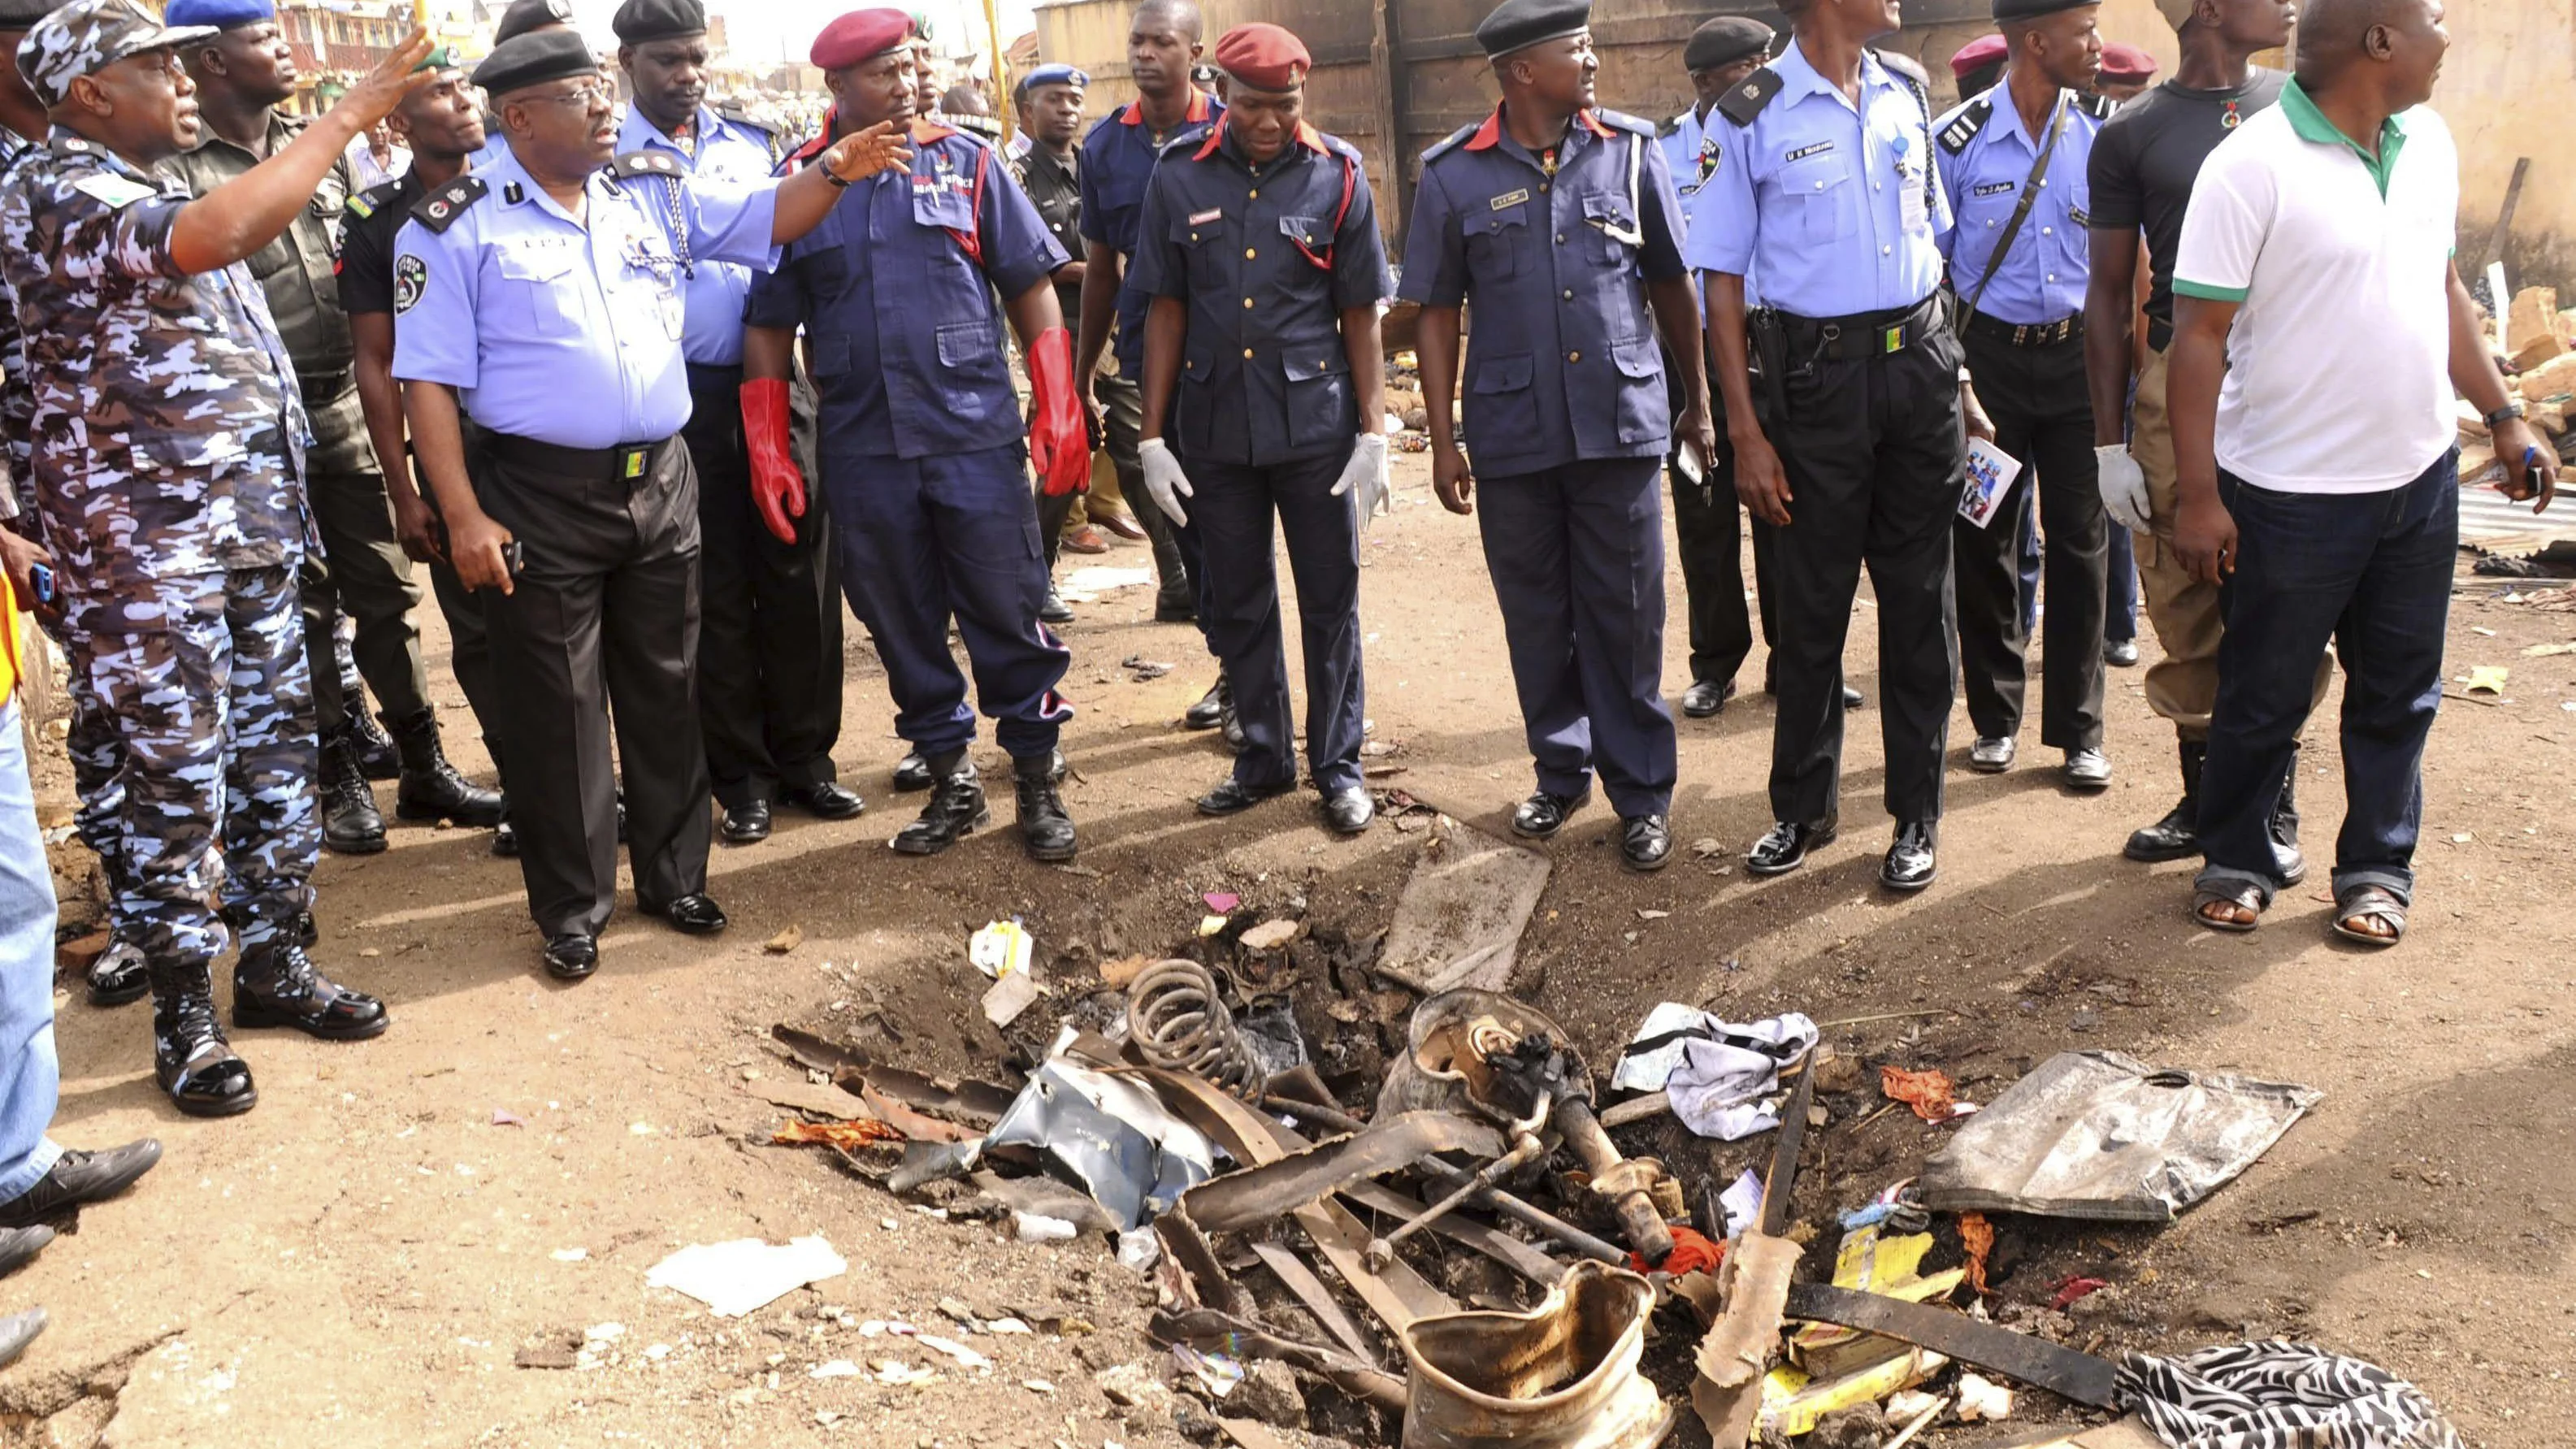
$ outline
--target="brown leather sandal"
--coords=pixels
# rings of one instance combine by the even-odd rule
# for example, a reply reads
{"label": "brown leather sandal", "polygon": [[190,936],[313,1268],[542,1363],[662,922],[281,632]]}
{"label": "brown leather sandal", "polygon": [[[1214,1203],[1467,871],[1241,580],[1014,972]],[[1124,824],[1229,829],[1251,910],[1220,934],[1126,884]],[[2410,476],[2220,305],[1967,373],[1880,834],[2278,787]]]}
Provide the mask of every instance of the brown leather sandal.
{"label": "brown leather sandal", "polygon": [[[2338,936],[2375,949],[2394,947],[2403,939],[2407,929],[2407,907],[2395,894],[2382,886],[2366,885],[2350,889],[2338,900],[2333,929]],[[2370,921],[2387,926],[2386,933],[2371,929]]]}
{"label": "brown leather sandal", "polygon": [[[2265,907],[2259,888],[2249,883],[2242,883],[2227,887],[2195,887],[2192,914],[2197,924],[2214,931],[2236,934],[2252,934],[2258,927]],[[2224,906],[2245,913],[2245,919],[2213,914],[2213,908]]]}

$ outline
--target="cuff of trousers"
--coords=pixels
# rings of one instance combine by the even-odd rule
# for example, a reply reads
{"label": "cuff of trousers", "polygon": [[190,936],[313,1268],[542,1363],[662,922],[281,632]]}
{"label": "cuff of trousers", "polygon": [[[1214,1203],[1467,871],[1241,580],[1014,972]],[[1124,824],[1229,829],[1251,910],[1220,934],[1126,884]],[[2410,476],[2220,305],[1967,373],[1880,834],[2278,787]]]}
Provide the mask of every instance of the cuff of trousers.
{"label": "cuff of trousers", "polygon": [[48,1137],[41,1138],[32,1150],[4,1173],[0,1173],[0,1203],[12,1201],[33,1189],[52,1169],[63,1153],[63,1147]]}
{"label": "cuff of trousers", "polygon": [[2254,889],[2263,908],[2268,910],[2277,895],[2277,880],[2269,874],[2209,864],[2195,878],[2195,890],[2207,890],[2233,894],[2236,887],[2249,886]]}
{"label": "cuff of trousers", "polygon": [[2414,873],[2410,870],[2384,865],[2347,871],[2338,869],[2332,877],[2332,892],[2339,906],[2353,891],[2374,886],[2384,889],[2397,898],[2401,905],[2411,910]]}

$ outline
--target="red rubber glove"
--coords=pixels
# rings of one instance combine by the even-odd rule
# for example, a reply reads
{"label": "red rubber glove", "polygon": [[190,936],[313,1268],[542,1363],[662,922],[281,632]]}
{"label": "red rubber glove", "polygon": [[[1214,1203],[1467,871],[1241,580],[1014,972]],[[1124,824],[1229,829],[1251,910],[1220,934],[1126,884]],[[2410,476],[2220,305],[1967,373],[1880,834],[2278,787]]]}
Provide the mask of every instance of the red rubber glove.
{"label": "red rubber glove", "polygon": [[1043,494],[1052,497],[1088,492],[1091,466],[1088,426],[1073,383],[1072,338],[1064,327],[1046,330],[1027,351],[1033,404],[1029,435],[1031,458],[1041,480]]}
{"label": "red rubber glove", "polygon": [[754,379],[741,384],[740,396],[751,468],[751,489],[756,508],[769,530],[784,543],[796,543],[795,519],[803,517],[806,507],[805,481],[793,457],[790,441],[789,384],[785,379]]}

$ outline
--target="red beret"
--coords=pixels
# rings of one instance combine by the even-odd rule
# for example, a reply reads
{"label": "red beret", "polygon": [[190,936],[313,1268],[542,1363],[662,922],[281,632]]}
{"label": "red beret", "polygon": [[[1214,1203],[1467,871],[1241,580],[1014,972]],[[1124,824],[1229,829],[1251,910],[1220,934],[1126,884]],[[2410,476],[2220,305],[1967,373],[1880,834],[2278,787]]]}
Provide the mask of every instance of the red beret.
{"label": "red beret", "polygon": [[2100,67],[2100,76],[2117,81],[2142,81],[2156,74],[2159,67],[2153,56],[2136,47],[2125,44],[2115,43],[2105,45]]}
{"label": "red beret", "polygon": [[817,36],[810,51],[810,63],[823,70],[838,70],[865,62],[904,46],[913,36],[914,25],[907,11],[891,8],[875,8],[850,12],[828,23]]}
{"label": "red beret", "polygon": [[1983,66],[2005,60],[2008,54],[2008,45],[2001,33],[1990,33],[1968,44],[1956,52],[1949,63],[1955,78],[1962,78]]}
{"label": "red beret", "polygon": [[1214,58],[1217,66],[1240,83],[1255,90],[1278,93],[1299,89],[1313,65],[1306,46],[1291,32],[1275,24],[1256,22],[1233,27],[1217,42]]}

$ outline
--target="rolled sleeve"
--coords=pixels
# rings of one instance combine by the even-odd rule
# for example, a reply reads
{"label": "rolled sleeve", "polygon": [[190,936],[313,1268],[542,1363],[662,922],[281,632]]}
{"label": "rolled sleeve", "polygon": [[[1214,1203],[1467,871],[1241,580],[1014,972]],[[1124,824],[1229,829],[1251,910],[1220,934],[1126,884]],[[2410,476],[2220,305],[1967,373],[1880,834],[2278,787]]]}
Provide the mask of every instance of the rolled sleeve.
{"label": "rolled sleeve", "polygon": [[1453,308],[1463,304],[1466,292],[1463,243],[1455,212],[1438,173],[1426,166],[1416,195],[1414,213],[1405,251],[1405,263],[1398,294],[1401,299],[1432,307]]}
{"label": "rolled sleeve", "polygon": [[[984,237],[983,267],[1005,298],[1020,296],[1071,261],[1071,255],[1050,235],[1043,217],[1025,191],[1004,177],[982,187],[979,226]],[[986,151],[984,164],[990,165],[992,152]]]}
{"label": "rolled sleeve", "polygon": [[1148,187],[1142,209],[1139,233],[1127,277],[1126,287],[1150,297],[1186,298],[1188,287],[1186,260],[1170,236],[1171,195],[1180,171],[1158,169]]}
{"label": "rolled sleeve", "polygon": [[1348,311],[1371,306],[1394,293],[1394,281],[1387,268],[1383,241],[1375,219],[1373,196],[1364,173],[1354,168],[1354,190],[1351,204],[1334,239],[1335,257],[1334,298],[1337,309]]}
{"label": "rolled sleeve", "polygon": [[775,241],[777,191],[782,183],[773,179],[744,182],[694,178],[685,184],[691,250],[694,256],[766,272],[777,267],[783,250]]}
{"label": "rolled sleeve", "polygon": [[1641,262],[1648,281],[1664,281],[1687,275],[1690,269],[1684,255],[1685,231],[1679,199],[1661,145],[1647,144],[1642,162],[1648,179],[1640,186],[1640,222],[1644,245]]}
{"label": "rolled sleeve", "polygon": [[[400,381],[437,383],[460,389],[471,389],[479,383],[479,347],[474,322],[477,305],[477,269],[472,254],[445,235],[433,233],[416,221],[407,223],[397,241],[395,266],[398,319],[393,374]],[[419,275],[419,294],[409,307],[403,306],[404,277],[416,268]]]}
{"label": "rolled sleeve", "polygon": [[1758,242],[1759,218],[1749,160],[1752,133],[1749,128],[1733,127],[1723,134],[1722,153],[1713,174],[1701,185],[1684,257],[1693,269],[1741,277],[1749,272]]}
{"label": "rolled sleeve", "polygon": [[2248,296],[2253,273],[2275,210],[2276,177],[2248,148],[2221,146],[2206,162],[2195,185],[2176,252],[2173,289],[2178,296],[2239,303]]}

